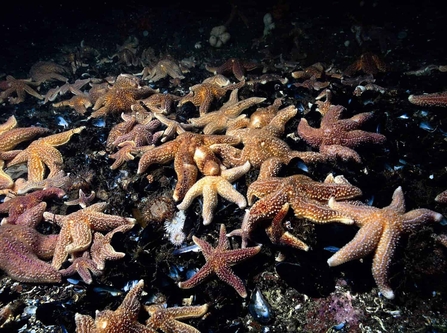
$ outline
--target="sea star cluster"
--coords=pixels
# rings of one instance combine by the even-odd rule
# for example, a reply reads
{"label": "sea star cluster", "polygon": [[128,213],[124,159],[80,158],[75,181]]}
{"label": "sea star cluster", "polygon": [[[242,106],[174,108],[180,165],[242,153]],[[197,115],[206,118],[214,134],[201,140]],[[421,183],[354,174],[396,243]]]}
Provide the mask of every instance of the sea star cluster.
{"label": "sea star cluster", "polygon": [[[387,128],[376,128],[379,110],[365,112],[352,106],[337,94],[353,96],[351,82],[370,83],[388,69],[380,58],[367,51],[344,71],[318,63],[296,70],[285,69],[265,73],[268,64],[231,57],[215,68],[204,62],[205,70],[191,65],[187,71],[180,60],[163,56],[149,61],[150,50],[141,51],[138,40],[129,38],[107,62],[95,52],[94,66],[116,63],[120,69],[141,67],[141,73],[105,71],[84,80],[81,73],[89,67],[41,60],[32,66],[28,77],[16,78],[9,73],[0,83],[2,115],[0,129],[0,190],[3,197],[0,209],[3,218],[0,228],[0,269],[11,279],[27,283],[66,284],[67,278],[78,278],[80,283],[91,286],[124,260],[136,263],[141,252],[163,259],[163,249],[171,247],[183,255],[175,259],[175,263],[185,261],[172,285],[187,295],[193,294],[200,285],[216,284],[245,299],[252,293],[254,276],[261,275],[263,262],[275,261],[271,253],[276,251],[308,254],[318,242],[314,234],[301,235],[297,230],[336,227],[358,232],[326,258],[328,267],[332,267],[373,255],[371,274],[381,295],[389,301],[406,291],[391,280],[390,271],[404,235],[415,234],[422,226],[443,221],[442,214],[413,202],[408,212],[405,207],[406,188],[397,185],[390,205],[380,209],[363,194],[371,191],[359,180],[373,170],[367,164],[378,151],[383,157],[396,143],[389,140],[394,134]],[[200,332],[180,320],[205,317],[207,312],[219,312],[209,304],[178,306],[180,302],[171,300],[142,302],[145,287],[149,290],[158,273],[135,277],[138,281],[115,309],[98,309],[95,315],[78,312],[73,319],[77,332]],[[41,101],[38,107],[82,119],[62,130],[32,125],[21,127],[9,107],[29,103],[34,99]],[[79,155],[85,155],[96,176],[115,175],[105,186],[74,186],[73,174]],[[179,211],[190,219],[182,225],[180,241],[169,244],[157,230],[166,228]],[[158,248],[148,243],[131,254],[118,249],[114,239],[126,234],[125,242],[143,242],[150,231],[153,243],[164,244]],[[409,96],[408,101],[419,106],[445,106],[445,93]],[[312,101],[304,107],[296,97],[286,96],[287,89],[310,94]],[[230,267],[246,260],[257,273],[240,275]],[[192,265],[192,252],[198,248],[206,262]],[[119,192],[126,192],[119,208],[114,200]],[[280,94],[259,86],[267,86],[273,82]],[[440,194],[431,201],[445,202],[445,195]],[[163,216],[143,222],[144,216]],[[370,89],[372,94],[383,94],[377,89]],[[102,149],[92,152],[89,144]],[[207,240],[217,238],[215,247]],[[153,211],[141,213],[142,207]],[[320,101],[323,92],[327,101]],[[174,267],[174,260],[165,260]]]}

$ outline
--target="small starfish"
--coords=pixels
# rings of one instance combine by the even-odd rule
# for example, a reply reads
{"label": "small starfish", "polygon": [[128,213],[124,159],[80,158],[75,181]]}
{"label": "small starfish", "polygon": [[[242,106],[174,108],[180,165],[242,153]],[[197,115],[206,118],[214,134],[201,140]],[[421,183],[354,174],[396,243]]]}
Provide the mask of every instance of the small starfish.
{"label": "small starfish", "polygon": [[146,322],[146,326],[151,329],[153,329],[153,333],[155,333],[158,329],[165,333],[175,333],[179,332],[184,333],[199,333],[201,332],[189,325],[178,321],[182,319],[197,318],[203,316],[208,310],[208,304],[197,306],[187,306],[166,308],[161,305],[155,305],[145,306],[146,311],[149,313],[150,317]]}
{"label": "small starfish", "polygon": [[245,72],[253,70],[259,67],[258,63],[253,61],[249,61],[241,59],[235,58],[229,58],[226,62],[219,66],[213,66],[205,65],[206,69],[214,74],[225,74],[232,73],[238,81],[243,81],[245,78]]}
{"label": "small starfish", "polygon": [[[34,86],[39,86],[39,83],[32,81],[32,79],[17,79],[10,75],[6,76],[6,81],[0,81],[0,89],[3,90],[0,94],[0,102],[8,99],[11,104],[18,104],[24,101],[27,93],[28,94],[41,100],[45,98],[42,96],[31,87]],[[18,97],[11,97],[14,93]]]}
{"label": "small starfish", "polygon": [[88,251],[84,251],[81,256],[75,255],[70,259],[72,263],[66,268],[59,271],[60,274],[65,277],[67,276],[71,276],[77,273],[86,284],[90,284],[93,282],[92,273],[94,277],[102,274],[102,270],[100,270],[92,260]]}
{"label": "small starfish", "polygon": [[147,70],[147,75],[143,75],[143,79],[151,82],[155,82],[168,76],[174,79],[184,79],[182,72],[178,64],[174,61],[170,59],[162,59],[152,68]]}
{"label": "small starfish", "polygon": [[63,162],[63,158],[60,152],[55,147],[66,144],[74,134],[79,134],[86,126],[82,126],[74,129],[44,137],[34,141],[24,150],[19,153],[13,160],[8,163],[8,167],[18,164],[28,162],[28,180],[33,181],[39,181],[44,179],[45,173],[45,165],[49,168],[50,172],[47,178],[50,178],[56,175],[61,169]]}
{"label": "small starfish", "polygon": [[99,202],[65,216],[61,215],[57,215],[46,211],[43,216],[46,221],[50,221],[60,226],[61,228],[52,263],[53,267],[59,269],[68,256],[73,253],[83,251],[90,247],[92,240],[92,235],[93,231],[109,231],[122,225],[129,225],[133,226],[136,220],[132,218],[126,218],[116,215],[111,215],[103,213],[107,205],[105,202]]}
{"label": "small starfish", "polygon": [[137,103],[138,100],[143,99],[156,92],[156,91],[147,86],[141,86],[138,78],[127,74],[120,74],[117,78],[113,86],[96,100],[92,109],[94,112],[89,116],[92,118],[96,118],[105,116],[109,114],[120,114],[123,112],[128,113],[132,111],[131,106]]}
{"label": "small starfish", "polygon": [[346,161],[351,159],[361,164],[360,155],[353,149],[365,143],[381,144],[387,139],[384,135],[361,130],[357,129],[373,117],[373,113],[369,112],[361,113],[347,119],[339,119],[345,109],[342,105],[331,105],[322,118],[320,128],[315,128],[311,127],[305,118],[302,118],[298,126],[298,134],[310,145],[315,148],[319,148],[319,152],[329,159],[333,160],[339,157],[343,160]]}
{"label": "small starfish", "polygon": [[215,273],[217,277],[234,288],[241,297],[246,298],[247,294],[243,281],[237,276],[233,272],[230,267],[240,262],[250,258],[260,252],[261,246],[249,247],[249,248],[229,250],[229,243],[226,234],[226,227],[221,223],[218,244],[216,248],[214,248],[207,242],[194,236],[193,237],[194,243],[201,248],[203,254],[206,260],[205,264],[194,276],[187,280],[178,283],[179,287],[183,289],[187,289],[192,288],[201,283],[212,274]]}
{"label": "small starfish", "polygon": [[188,102],[192,102],[195,106],[199,106],[199,110],[200,116],[208,112],[212,102],[216,99],[220,99],[226,95],[227,91],[241,88],[245,85],[245,81],[241,81],[236,84],[229,84],[229,80],[222,76],[218,76],[218,78],[213,77],[204,80],[201,84],[197,84],[191,87],[190,88],[190,93],[182,97],[177,106],[181,106]]}
{"label": "small starfish", "polygon": [[343,71],[343,75],[350,76],[354,75],[360,71],[364,72],[365,74],[369,74],[376,75],[379,71],[384,72],[387,70],[386,65],[382,59],[377,55],[370,52],[364,52],[355,62],[350,65]]}
{"label": "small starfish", "polygon": [[413,231],[418,227],[429,222],[438,222],[444,219],[442,215],[431,210],[420,208],[405,213],[405,204],[404,195],[401,187],[399,187],[393,192],[392,201],[390,205],[381,209],[363,204],[359,202],[350,203],[348,202],[337,202],[333,197],[329,201],[329,207],[334,210],[353,219],[356,225],[360,228],[353,240],[344,246],[331,257],[328,260],[329,266],[337,266],[346,262],[362,258],[373,252],[374,252],[372,272],[375,281],[378,286],[380,291],[387,299],[394,299],[394,293],[388,282],[388,270],[396,247],[402,235]]}
{"label": "small starfish", "polygon": [[244,165],[228,169],[222,171],[220,175],[214,176],[206,176],[200,179],[187,191],[183,200],[177,207],[179,210],[186,210],[197,196],[203,195],[203,211],[202,216],[204,225],[208,225],[212,222],[214,211],[218,203],[217,195],[220,195],[229,201],[237,204],[240,209],[245,208],[247,203],[245,197],[234,188],[231,183],[235,181],[249,171],[250,167],[250,163],[247,161]]}
{"label": "small starfish", "polygon": [[68,78],[61,74],[68,74],[69,70],[65,67],[54,62],[48,61],[40,61],[31,66],[29,73],[30,77],[35,81],[39,83],[56,80],[64,82],[68,82]]}
{"label": "small starfish", "polygon": [[84,93],[80,94],[82,95],[75,95],[70,98],[70,99],[51,104],[53,105],[52,106],[56,108],[63,107],[67,106],[73,108],[78,114],[83,115],[87,112],[87,108],[88,108],[92,107],[92,103],[89,95]]}

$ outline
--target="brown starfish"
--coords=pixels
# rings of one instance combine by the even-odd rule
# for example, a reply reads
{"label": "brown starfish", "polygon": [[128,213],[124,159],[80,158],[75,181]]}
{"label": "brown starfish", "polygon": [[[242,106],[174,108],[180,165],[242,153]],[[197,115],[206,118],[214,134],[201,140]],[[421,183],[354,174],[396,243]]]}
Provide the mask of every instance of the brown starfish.
{"label": "brown starfish", "polygon": [[298,126],[298,134],[310,145],[315,148],[319,148],[319,152],[328,158],[333,160],[339,157],[345,161],[352,159],[358,163],[362,162],[360,156],[353,148],[357,147],[365,143],[382,144],[386,139],[385,135],[365,131],[357,129],[373,117],[373,113],[369,112],[361,113],[347,119],[339,119],[345,109],[342,105],[331,105],[322,118],[320,128],[315,128],[311,127],[305,118],[302,118]]}
{"label": "brown starfish", "polygon": [[205,65],[206,69],[214,74],[227,74],[232,73],[238,81],[243,81],[245,78],[245,72],[253,70],[259,67],[258,63],[254,61],[249,61],[241,59],[235,58],[229,58],[226,62],[219,66],[215,66]]}
{"label": "brown starfish", "polygon": [[194,276],[187,280],[178,283],[179,287],[183,289],[187,289],[192,288],[201,283],[212,274],[216,274],[219,278],[234,288],[242,298],[247,297],[246,289],[242,280],[234,274],[230,267],[240,262],[250,258],[260,252],[261,246],[249,247],[250,248],[229,250],[229,243],[226,234],[226,229],[224,224],[221,224],[218,244],[216,248],[214,248],[207,242],[194,236],[193,237],[194,243],[200,247],[206,260],[205,264]]}
{"label": "brown starfish", "polygon": [[[31,87],[39,86],[39,83],[32,81],[32,79],[17,79],[10,75],[8,75],[5,81],[0,81],[0,89],[3,90],[0,94],[0,102],[8,99],[11,104],[18,104],[24,101],[27,93],[28,94],[41,100],[45,98],[43,97]],[[13,93],[17,95],[17,97],[12,97]]]}
{"label": "brown starfish", "polygon": [[175,137],[177,138],[145,152],[140,159],[137,173],[141,174],[153,164],[166,164],[174,159],[174,167],[178,180],[173,195],[174,200],[178,201],[183,199],[188,189],[196,182],[199,170],[206,175],[216,175],[220,174],[220,162],[209,147],[214,144],[221,143],[225,143],[229,145],[237,144],[240,140],[236,137],[223,135],[210,135],[198,134],[190,132],[185,132]]}
{"label": "brown starfish", "polygon": [[323,182],[315,181],[304,175],[295,175],[283,178],[277,177],[265,178],[254,182],[248,187],[247,195],[249,206],[253,203],[254,197],[261,198],[252,207],[244,219],[241,228],[231,232],[229,236],[241,236],[243,248],[252,237],[254,230],[261,225],[265,228],[272,243],[290,246],[307,251],[309,246],[288,232],[283,229],[282,222],[291,207],[296,218],[306,218],[316,223],[340,222],[350,224],[354,222],[350,219],[326,206],[326,202],[331,197],[336,197],[341,200],[353,198],[362,194],[360,189],[352,185],[342,176],[333,177],[331,173]]}

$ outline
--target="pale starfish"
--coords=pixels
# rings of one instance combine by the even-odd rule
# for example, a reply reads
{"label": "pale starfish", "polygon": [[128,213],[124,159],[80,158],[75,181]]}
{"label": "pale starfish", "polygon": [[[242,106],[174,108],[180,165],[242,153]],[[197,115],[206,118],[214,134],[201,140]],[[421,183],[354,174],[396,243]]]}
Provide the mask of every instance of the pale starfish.
{"label": "pale starfish", "polygon": [[220,175],[214,176],[206,176],[200,179],[187,191],[183,200],[177,207],[179,210],[186,210],[197,196],[203,195],[203,211],[202,216],[204,225],[208,225],[212,222],[214,211],[218,203],[218,194],[229,201],[237,204],[240,209],[245,208],[247,203],[245,197],[234,188],[231,183],[235,181],[249,171],[250,167],[250,163],[247,161],[244,165],[230,169],[222,170]]}
{"label": "pale starfish", "polygon": [[404,195],[401,187],[399,187],[393,192],[392,201],[390,205],[381,209],[358,202],[353,203],[345,202],[337,202],[333,197],[329,201],[329,207],[334,210],[353,219],[360,228],[353,240],[344,246],[331,257],[328,260],[329,266],[336,266],[352,260],[360,259],[374,252],[372,272],[375,281],[378,286],[380,291],[387,299],[394,299],[394,293],[388,282],[388,271],[397,245],[402,235],[413,231],[418,227],[429,222],[438,222],[443,219],[443,215],[428,209],[415,209],[405,213],[405,206]]}

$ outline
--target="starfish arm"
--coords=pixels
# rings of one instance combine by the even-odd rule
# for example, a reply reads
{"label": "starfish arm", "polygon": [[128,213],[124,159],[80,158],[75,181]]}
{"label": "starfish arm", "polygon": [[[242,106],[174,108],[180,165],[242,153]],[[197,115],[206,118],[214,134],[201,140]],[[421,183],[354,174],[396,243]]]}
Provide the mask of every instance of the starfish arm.
{"label": "starfish arm", "polygon": [[356,147],[366,143],[381,144],[386,141],[386,137],[379,133],[369,132],[361,130],[353,130],[345,133],[342,137],[340,141],[343,146],[352,147]]}
{"label": "starfish arm", "polygon": [[81,127],[76,128],[63,132],[51,135],[40,139],[41,140],[46,144],[48,144],[54,147],[57,146],[63,145],[69,142],[69,141],[74,134],[78,134],[86,128],[85,126],[81,126]]}
{"label": "starfish arm", "polygon": [[73,221],[71,225],[72,225],[71,232],[71,242],[65,246],[65,251],[69,254],[76,252],[80,252],[86,250],[90,245],[92,241],[92,231],[89,225],[88,225],[82,221]]}
{"label": "starfish arm", "polygon": [[240,248],[240,249],[229,250],[222,253],[222,260],[230,266],[232,266],[239,263],[239,262],[244,261],[254,256],[259,253],[261,249],[260,245],[257,246],[244,248],[244,249]]}
{"label": "starfish arm", "polygon": [[379,289],[384,296],[389,299],[394,299],[394,293],[388,283],[388,277],[389,267],[391,263],[393,256],[395,250],[397,245],[400,238],[399,232],[393,228],[385,226],[381,237],[379,242],[373,259],[372,272],[375,281]]}
{"label": "starfish arm", "polygon": [[369,223],[360,228],[355,237],[332,256],[327,260],[329,267],[337,266],[346,262],[362,258],[374,251],[377,247],[380,241],[383,227],[379,227],[382,225],[377,225],[373,223]]}
{"label": "starfish arm", "polygon": [[143,279],[139,281],[128,293],[121,304],[117,309],[123,309],[125,313],[132,321],[136,321],[141,307],[140,298],[143,291],[144,283]]}
{"label": "starfish arm", "polygon": [[189,279],[178,283],[179,288],[184,289],[190,289],[200,284],[211,275],[215,272],[214,271],[210,263],[211,262],[206,262],[204,266],[194,275]]}
{"label": "starfish arm", "polygon": [[244,175],[249,171],[251,166],[249,161],[246,161],[243,165],[235,167],[230,169],[226,169],[221,171],[221,176],[227,180],[228,182],[232,183]]}
{"label": "starfish arm", "polygon": [[269,177],[261,180],[257,180],[250,184],[247,190],[247,195],[248,203],[250,206],[253,204],[255,197],[260,198],[277,191],[282,185],[283,181],[280,177]]}
{"label": "starfish arm", "polygon": [[234,188],[231,183],[225,180],[221,180],[217,185],[217,193],[221,196],[227,200],[236,204],[241,209],[245,208],[247,204],[245,197]]}
{"label": "starfish arm", "polygon": [[35,254],[36,254],[39,259],[48,260],[52,258],[53,257],[58,238],[58,235],[54,234],[47,235],[43,235],[39,234],[36,242],[33,249]]}
{"label": "starfish arm", "polygon": [[196,182],[198,174],[198,169],[191,155],[186,153],[184,154],[177,154],[174,159],[174,169],[177,175],[177,183],[174,190],[173,197],[176,202],[182,200],[187,192]]}
{"label": "starfish arm", "polygon": [[411,210],[403,215],[403,222],[402,226],[403,226],[405,232],[413,231],[418,227],[429,222],[439,222],[443,219],[443,215],[428,209],[421,208],[419,209]]}
{"label": "starfish arm", "polygon": [[190,206],[195,198],[203,194],[204,189],[206,182],[209,177],[216,177],[214,176],[207,176],[200,179],[195,183],[189,189],[186,193],[183,199],[177,206],[178,210],[185,210],[190,207]]}
{"label": "starfish arm", "polygon": [[203,213],[202,211],[203,223],[205,225],[209,225],[212,221],[214,214],[215,209],[217,206],[218,202],[218,198],[217,194],[216,189],[214,186],[206,185],[203,188]]}
{"label": "starfish arm", "polygon": [[66,246],[71,243],[71,238],[70,231],[68,226],[61,228],[57,242],[55,247],[54,254],[52,260],[52,264],[51,264],[55,269],[59,269],[68,257],[68,254],[66,250]]}
{"label": "starfish arm", "polygon": [[393,210],[395,210],[397,213],[404,214],[406,209],[405,206],[405,201],[403,191],[401,186],[399,186],[393,193],[392,197],[392,201],[389,206],[386,207]]}
{"label": "starfish arm", "polygon": [[381,210],[372,206],[368,206],[360,202],[340,202],[335,200],[335,198],[330,198],[328,202],[328,206],[332,209],[340,212],[349,217],[353,219],[358,226],[362,226],[364,223],[363,221],[365,216],[376,213]]}
{"label": "starfish arm", "polygon": [[209,305],[205,304],[204,305],[196,306],[188,306],[169,308],[166,309],[167,313],[171,315],[176,319],[184,319],[197,318],[203,316],[208,310],[208,306]]}
{"label": "starfish arm", "polygon": [[97,231],[109,231],[118,227],[125,225],[133,226],[136,222],[135,218],[122,217],[117,215],[113,215],[107,214],[100,212],[85,212],[90,220],[90,229]]}
{"label": "starfish arm", "polygon": [[323,139],[322,134],[320,129],[314,128],[309,125],[307,119],[303,118],[301,118],[300,123],[299,121],[297,132],[298,130],[298,135],[302,138],[311,146],[315,148],[318,148],[321,144]]}
{"label": "starfish arm", "polygon": [[198,246],[199,246],[206,260],[210,260],[209,259],[212,255],[214,251],[213,247],[207,242],[206,241],[195,236],[193,236],[193,242]]}
{"label": "starfish arm", "polygon": [[96,329],[94,320],[91,316],[87,315],[83,315],[78,313],[75,314],[76,332],[81,333],[92,333],[96,332]]}
{"label": "starfish arm", "polygon": [[14,148],[19,144],[23,142],[31,139],[38,135],[46,133],[50,130],[42,127],[27,127],[25,128],[15,128],[8,131],[0,134],[0,151],[8,151]]}
{"label": "starfish arm", "polygon": [[362,162],[360,155],[354,150],[348,147],[342,146],[343,145],[333,144],[328,145],[323,144],[319,148],[320,153],[327,157],[330,160],[336,160],[338,156],[341,160],[346,161],[352,160],[358,163]]}
{"label": "starfish arm", "polygon": [[322,118],[321,121],[320,128],[329,128],[333,126],[333,124],[338,122],[341,116],[345,109],[346,108],[341,105],[331,105],[326,113]]}
{"label": "starfish arm", "polygon": [[218,277],[220,279],[234,288],[241,297],[246,298],[247,294],[245,286],[243,281],[236,275],[234,273],[228,266],[222,265],[216,269],[216,274]]}
{"label": "starfish arm", "polygon": [[169,162],[174,159],[178,149],[178,142],[174,141],[169,141],[160,146],[154,148],[150,150],[145,152],[141,157],[139,162],[137,174],[141,174],[147,170],[152,164],[164,164]]}
{"label": "starfish arm", "polygon": [[160,329],[164,332],[172,332],[193,333],[200,333],[200,331],[190,325],[178,321],[173,319],[165,321],[165,323],[160,326]]}

